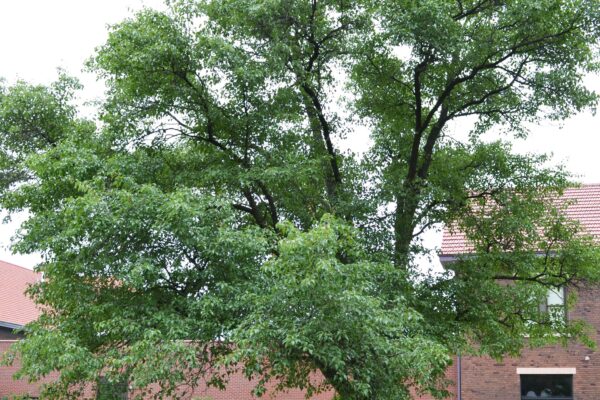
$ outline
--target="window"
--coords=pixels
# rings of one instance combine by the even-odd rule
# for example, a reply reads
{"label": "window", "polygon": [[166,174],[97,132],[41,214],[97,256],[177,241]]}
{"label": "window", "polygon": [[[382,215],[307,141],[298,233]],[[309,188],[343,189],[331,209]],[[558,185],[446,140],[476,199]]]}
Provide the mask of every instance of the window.
{"label": "window", "polygon": [[126,378],[118,382],[113,382],[109,381],[106,377],[100,377],[98,382],[98,386],[96,396],[96,400],[127,400],[128,396],[128,384]]}
{"label": "window", "polygon": [[548,312],[550,316],[551,320],[557,323],[564,322],[566,317],[565,290],[563,286],[559,288],[549,288],[545,301],[540,306],[540,310],[543,312]]}
{"label": "window", "polygon": [[561,374],[527,374],[520,375],[521,383],[521,400],[541,399],[552,400],[573,400],[573,375]]}

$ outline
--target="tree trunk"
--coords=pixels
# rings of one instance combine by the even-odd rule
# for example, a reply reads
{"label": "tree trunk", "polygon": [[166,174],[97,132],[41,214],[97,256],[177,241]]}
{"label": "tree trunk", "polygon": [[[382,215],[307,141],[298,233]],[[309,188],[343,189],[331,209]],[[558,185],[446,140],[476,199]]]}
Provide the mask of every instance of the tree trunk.
{"label": "tree trunk", "polygon": [[413,183],[403,184],[402,190],[396,193],[396,209],[394,217],[394,262],[397,267],[407,268],[410,256],[410,246],[412,242],[414,229],[416,224],[415,217],[419,202],[419,197],[420,189]]}

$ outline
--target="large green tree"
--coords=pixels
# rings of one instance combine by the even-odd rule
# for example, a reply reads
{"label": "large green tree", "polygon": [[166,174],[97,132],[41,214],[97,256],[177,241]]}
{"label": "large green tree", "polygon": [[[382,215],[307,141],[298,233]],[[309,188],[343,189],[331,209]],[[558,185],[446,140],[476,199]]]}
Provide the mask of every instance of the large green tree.
{"label": "large green tree", "polygon": [[[563,119],[596,104],[597,96],[582,85],[582,76],[598,70],[600,2],[593,0],[199,0],[170,2],[168,12],[145,10],[112,27],[107,42],[98,49],[88,66],[107,82],[108,90],[97,121],[82,119],[72,104],[78,83],[65,75],[48,88],[20,83],[0,90],[0,203],[11,212],[26,210],[29,216],[15,241],[16,251],[42,253],[44,280],[30,290],[44,313],[17,347],[24,374],[35,379],[58,369],[61,377],[45,389],[51,397],[74,396],[84,383],[104,379],[150,390],[159,397],[181,395],[181,383],[227,386],[227,372],[237,368],[260,380],[255,393],[263,393],[265,384],[306,389],[308,393],[333,388],[343,400],[409,398],[412,391],[445,395],[444,371],[455,352],[500,356],[517,353],[526,345],[586,337],[584,324],[540,312],[538,305],[549,287],[600,279],[598,250],[575,222],[565,219],[557,197],[570,183],[567,171],[549,167],[545,155],[515,155],[509,143],[542,118]],[[472,243],[472,256],[457,259],[444,273],[430,273],[418,256],[427,255],[421,234],[442,224],[464,232]],[[366,132],[372,145],[356,154],[343,147]],[[324,380],[310,379],[318,371]]]}

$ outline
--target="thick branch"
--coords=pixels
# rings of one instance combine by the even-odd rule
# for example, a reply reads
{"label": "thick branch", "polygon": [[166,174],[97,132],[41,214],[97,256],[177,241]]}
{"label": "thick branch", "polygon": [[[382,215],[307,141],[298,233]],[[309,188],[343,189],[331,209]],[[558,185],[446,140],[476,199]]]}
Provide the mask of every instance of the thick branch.
{"label": "thick branch", "polygon": [[484,5],[496,2],[492,0],[482,0],[475,4],[471,9],[465,10],[461,0],[457,1],[459,9],[459,12],[451,17],[455,20],[463,19],[469,16],[476,14],[484,9]]}
{"label": "thick branch", "polygon": [[272,195],[266,186],[262,181],[257,181],[257,185],[258,185],[265,198],[266,198],[273,227],[275,227],[279,220],[276,206]]}
{"label": "thick branch", "polygon": [[[210,115],[210,110],[207,100],[203,98],[202,93],[189,79],[185,74],[177,74],[182,79],[201,96],[200,101],[202,107],[207,121],[206,126],[206,136],[195,134],[190,136],[196,139],[210,144],[221,150],[244,168],[249,168],[248,159],[246,156],[242,158],[217,139],[215,134],[213,121]],[[247,199],[249,206],[245,206],[240,204],[235,204],[231,205],[236,209],[251,214],[259,226],[263,227],[267,226],[264,215],[261,212],[251,190],[247,188],[242,190],[243,195]],[[257,183],[261,191],[267,200],[272,226],[276,225],[278,221],[277,209],[271,193],[263,182],[258,181]],[[198,131],[184,122],[171,112],[166,112],[177,124],[191,132]],[[245,155],[249,144],[249,132],[246,128]]]}
{"label": "thick branch", "polygon": [[411,182],[413,181],[416,175],[418,163],[420,146],[423,132],[422,109],[421,86],[421,75],[426,69],[429,62],[429,56],[418,65],[417,65],[414,71],[414,83],[415,105],[415,131],[408,166],[407,180]]}
{"label": "thick branch", "polygon": [[267,226],[264,217],[260,211],[257,204],[252,192],[247,188],[242,190],[244,196],[248,202],[250,211],[250,213],[254,218],[258,225],[264,228]]}
{"label": "thick branch", "polygon": [[423,152],[423,161],[419,169],[418,176],[422,179],[426,179],[428,175],[430,165],[432,160],[434,147],[437,141],[441,135],[441,133],[448,119],[448,109],[446,105],[443,105],[441,110],[440,115],[436,123],[432,128],[428,136],[427,141],[424,147]]}
{"label": "thick branch", "polygon": [[308,84],[304,83],[301,86],[303,90],[309,97],[313,106],[321,128],[321,132],[326,145],[326,149],[330,157],[331,168],[336,185],[341,183],[341,176],[338,165],[336,153],[331,138],[331,128],[325,116],[318,95]]}

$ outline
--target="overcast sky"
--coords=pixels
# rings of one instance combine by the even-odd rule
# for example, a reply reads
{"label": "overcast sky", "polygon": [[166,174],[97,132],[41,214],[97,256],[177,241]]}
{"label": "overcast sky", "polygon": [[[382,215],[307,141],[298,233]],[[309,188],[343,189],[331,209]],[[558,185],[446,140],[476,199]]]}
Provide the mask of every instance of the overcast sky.
{"label": "overcast sky", "polygon": [[[56,77],[56,71],[59,66],[81,79],[86,88],[82,95],[84,100],[91,100],[102,95],[102,87],[93,76],[82,72],[83,62],[93,54],[95,47],[103,43],[107,36],[107,25],[116,23],[144,6],[156,8],[163,7],[161,0],[24,0],[10,1],[0,1],[0,76],[12,83],[19,79],[42,84],[52,82]],[[554,161],[566,164],[568,169],[579,176],[579,181],[587,183],[600,183],[600,149],[598,137],[600,133],[600,116],[588,112],[576,116],[560,124],[549,122],[531,128],[531,134],[528,139],[515,142],[515,148],[521,152],[539,152],[554,153]],[[39,258],[35,256],[11,255],[7,247],[19,221],[0,226],[0,259],[32,268]],[[586,79],[586,85],[600,92],[600,76],[591,76]],[[439,237],[434,235],[431,240],[432,244],[439,245]],[[460,126],[453,128],[459,134]]]}

